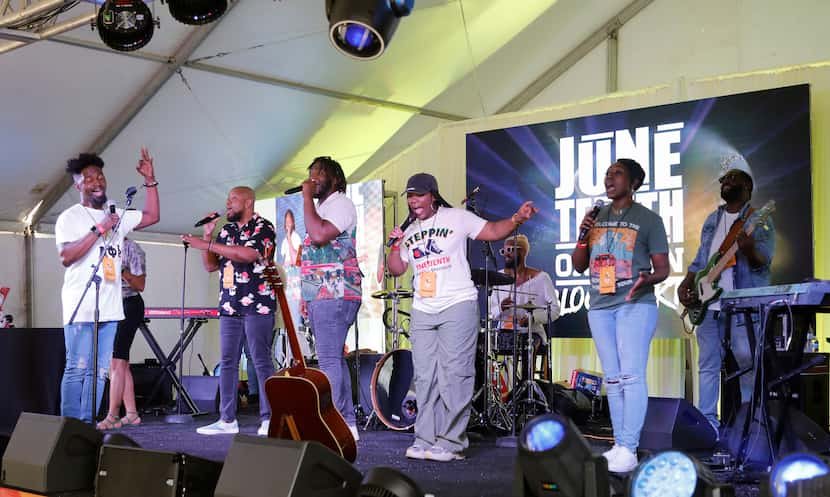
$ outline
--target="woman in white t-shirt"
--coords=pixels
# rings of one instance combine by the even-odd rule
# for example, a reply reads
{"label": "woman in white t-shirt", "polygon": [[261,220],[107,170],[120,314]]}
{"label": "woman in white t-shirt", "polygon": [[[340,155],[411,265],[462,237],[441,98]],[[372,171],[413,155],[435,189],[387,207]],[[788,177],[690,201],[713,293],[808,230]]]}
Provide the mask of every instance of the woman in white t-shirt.
{"label": "woman in white t-shirt", "polygon": [[390,273],[399,277],[412,265],[415,294],[411,313],[410,330],[418,410],[415,426],[415,441],[406,451],[407,458],[446,461],[462,459],[469,442],[465,432],[469,418],[475,376],[474,361],[479,319],[477,291],[472,281],[466,250],[466,239],[494,241],[504,239],[539,211],[529,202],[525,202],[511,218],[495,221],[487,221],[466,210],[452,208],[439,194],[436,180],[431,174],[419,173],[409,178],[405,190],[412,220],[405,232],[396,226],[389,235],[395,240],[387,260]]}

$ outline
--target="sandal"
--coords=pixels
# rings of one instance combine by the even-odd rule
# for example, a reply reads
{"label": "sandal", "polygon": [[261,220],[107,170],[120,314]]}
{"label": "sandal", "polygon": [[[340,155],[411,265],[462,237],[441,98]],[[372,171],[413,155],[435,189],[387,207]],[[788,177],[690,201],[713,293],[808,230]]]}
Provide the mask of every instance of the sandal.
{"label": "sandal", "polygon": [[122,428],[122,421],[117,418],[111,414],[108,414],[103,420],[99,422],[96,426],[98,430],[105,431],[113,429],[118,429]]}
{"label": "sandal", "polygon": [[141,424],[141,418],[139,417],[137,412],[133,411],[128,411],[125,416],[121,418],[120,423],[125,426],[129,425],[133,425],[133,426]]}

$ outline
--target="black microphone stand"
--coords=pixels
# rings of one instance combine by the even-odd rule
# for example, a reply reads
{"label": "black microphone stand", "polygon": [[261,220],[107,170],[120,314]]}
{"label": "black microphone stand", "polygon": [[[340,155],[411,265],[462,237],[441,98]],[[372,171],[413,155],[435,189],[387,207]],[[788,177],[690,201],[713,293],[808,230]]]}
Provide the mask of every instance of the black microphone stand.
{"label": "black microphone stand", "polygon": [[[101,278],[98,274],[98,271],[104,258],[108,251],[120,227],[123,216],[121,216],[116,224],[110,230],[112,234],[109,240],[105,239],[105,243],[100,251],[98,261],[92,266],[92,271],[89,278],[68,322],[71,326],[74,322],[80,307],[91,285],[95,283],[95,295],[93,319],[92,346],[92,361],[93,379],[91,387],[92,402],[91,403],[91,419],[94,425],[96,420],[98,407],[97,401],[98,352],[99,308],[100,288]],[[124,213],[126,213],[126,209],[131,205],[135,188],[133,187],[127,190],[128,194],[126,198]],[[112,208],[114,212],[115,207],[113,204]]]}
{"label": "black microphone stand", "polygon": [[183,358],[184,354],[185,316],[184,310],[185,304],[187,265],[187,255],[189,243],[183,241],[184,252],[183,271],[183,277],[181,297],[180,312],[179,358],[178,373],[178,386],[179,386],[176,403],[176,414],[170,414],[165,416],[165,422],[172,424],[185,424],[193,422],[193,415],[197,412],[194,410],[191,415],[182,413],[182,405],[184,392],[183,379]]}

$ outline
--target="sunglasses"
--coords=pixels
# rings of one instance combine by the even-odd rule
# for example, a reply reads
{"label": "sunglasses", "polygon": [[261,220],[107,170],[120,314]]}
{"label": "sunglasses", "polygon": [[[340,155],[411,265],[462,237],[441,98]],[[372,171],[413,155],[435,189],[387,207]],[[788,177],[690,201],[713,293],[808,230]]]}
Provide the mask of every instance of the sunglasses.
{"label": "sunglasses", "polygon": [[509,254],[513,255],[512,254],[521,250],[521,247],[507,246],[505,246],[500,249],[499,250],[500,255],[505,256],[503,255]]}

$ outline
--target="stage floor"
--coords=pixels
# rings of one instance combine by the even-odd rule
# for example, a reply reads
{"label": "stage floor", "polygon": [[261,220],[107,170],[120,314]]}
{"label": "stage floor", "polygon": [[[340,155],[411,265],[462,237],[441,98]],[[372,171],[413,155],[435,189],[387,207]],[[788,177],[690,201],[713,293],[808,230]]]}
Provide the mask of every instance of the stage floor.
{"label": "stage floor", "polygon": [[[438,496],[467,497],[511,497],[517,449],[498,447],[496,434],[470,433],[471,444],[466,460],[446,463],[410,460],[404,456],[405,449],[412,443],[412,433],[388,430],[383,424],[365,431],[361,429],[355,466],[362,474],[376,466],[392,467],[406,474],[418,483],[425,492]],[[192,424],[166,424],[163,418],[145,414],[142,418],[142,424],[111,431],[129,436],[145,449],[181,452],[217,461],[223,461],[231,444],[233,435],[202,436],[195,432],[197,427],[211,423],[217,419],[216,414],[196,418]],[[240,434],[255,435],[259,424],[255,405],[239,411]],[[756,483],[735,485],[737,497],[755,497],[759,495]],[[595,453],[600,453],[610,447],[609,442],[588,439]],[[617,479],[615,483],[618,488],[622,488],[623,479]],[[707,454],[694,454],[705,458]]]}

